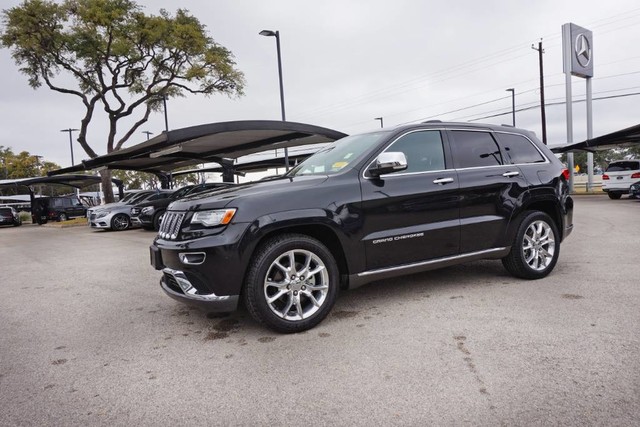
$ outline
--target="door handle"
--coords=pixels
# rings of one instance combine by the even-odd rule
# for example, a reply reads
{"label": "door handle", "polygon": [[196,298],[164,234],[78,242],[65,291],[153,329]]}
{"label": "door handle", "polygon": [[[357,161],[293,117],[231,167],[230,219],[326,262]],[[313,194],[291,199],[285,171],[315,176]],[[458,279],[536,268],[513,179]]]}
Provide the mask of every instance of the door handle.
{"label": "door handle", "polygon": [[453,182],[454,180],[454,179],[450,177],[448,178],[442,178],[433,180],[433,183],[436,184],[445,184]]}
{"label": "door handle", "polygon": [[519,176],[519,172],[517,171],[510,171],[512,172],[507,172],[502,174],[502,176],[506,177],[510,177]]}

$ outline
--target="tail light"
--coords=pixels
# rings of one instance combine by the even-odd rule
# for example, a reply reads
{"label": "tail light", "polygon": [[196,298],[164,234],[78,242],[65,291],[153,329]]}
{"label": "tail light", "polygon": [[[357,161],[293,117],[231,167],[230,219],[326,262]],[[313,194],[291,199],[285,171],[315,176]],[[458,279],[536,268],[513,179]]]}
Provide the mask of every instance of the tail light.
{"label": "tail light", "polygon": [[608,180],[610,179],[608,175],[604,174],[602,176],[602,180]]}
{"label": "tail light", "polygon": [[631,176],[632,179],[640,179],[640,172],[635,172],[637,173],[633,173]]}
{"label": "tail light", "polygon": [[562,171],[562,174],[565,179],[565,180],[569,180],[570,174],[569,175],[569,170],[568,168],[564,168]]}

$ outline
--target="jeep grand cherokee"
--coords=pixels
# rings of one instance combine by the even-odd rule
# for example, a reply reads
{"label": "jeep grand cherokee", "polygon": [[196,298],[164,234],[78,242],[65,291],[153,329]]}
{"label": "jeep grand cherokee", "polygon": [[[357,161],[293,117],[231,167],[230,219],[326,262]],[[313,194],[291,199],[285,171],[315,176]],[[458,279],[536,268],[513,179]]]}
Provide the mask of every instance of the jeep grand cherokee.
{"label": "jeep grand cherokee", "polygon": [[242,298],[253,318],[278,332],[295,332],[309,329],[325,318],[334,304],[338,287],[353,288],[368,282],[480,259],[501,259],[508,272],[523,279],[539,279],[551,273],[558,259],[562,240],[572,231],[572,203],[560,161],[530,132],[508,127],[454,123],[425,123],[346,137],[309,158],[280,178],[244,184],[177,201],[169,206],[151,249],[151,264],[163,273],[160,283],[165,293],[182,302],[199,306],[208,311],[233,311]]}

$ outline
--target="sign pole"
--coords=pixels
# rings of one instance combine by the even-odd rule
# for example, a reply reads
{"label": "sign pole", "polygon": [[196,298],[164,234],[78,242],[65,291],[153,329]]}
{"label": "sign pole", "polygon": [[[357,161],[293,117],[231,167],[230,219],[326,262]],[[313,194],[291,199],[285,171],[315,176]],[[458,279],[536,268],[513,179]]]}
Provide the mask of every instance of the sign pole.
{"label": "sign pole", "polygon": [[[567,144],[573,143],[573,128],[572,105],[571,67],[572,42],[570,24],[564,24],[562,27],[563,41],[564,61],[563,61],[565,76],[566,100],[566,110]],[[567,161],[569,173],[569,191],[573,193],[574,187],[574,160],[573,153],[567,153]]]}

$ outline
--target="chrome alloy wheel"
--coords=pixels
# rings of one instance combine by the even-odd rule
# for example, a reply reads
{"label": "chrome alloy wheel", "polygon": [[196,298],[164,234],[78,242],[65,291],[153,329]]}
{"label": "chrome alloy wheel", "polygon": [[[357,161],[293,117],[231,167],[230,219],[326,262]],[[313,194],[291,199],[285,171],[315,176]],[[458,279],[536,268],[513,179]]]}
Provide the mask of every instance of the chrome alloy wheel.
{"label": "chrome alloy wheel", "polygon": [[326,266],[318,256],[312,252],[305,250],[298,249],[285,252],[276,258],[269,267],[264,282],[264,294],[268,305],[272,312],[283,319],[293,321],[306,319],[318,311],[325,301],[328,293],[329,276]]}
{"label": "chrome alloy wheel", "polygon": [[127,216],[122,214],[117,214],[112,220],[112,228],[117,231],[119,231],[126,230],[129,226],[129,220]]}
{"label": "chrome alloy wheel", "polygon": [[554,257],[556,245],[555,242],[555,236],[553,230],[547,222],[540,220],[533,222],[528,226],[523,238],[522,249],[525,262],[534,270],[539,271],[545,270]]}

